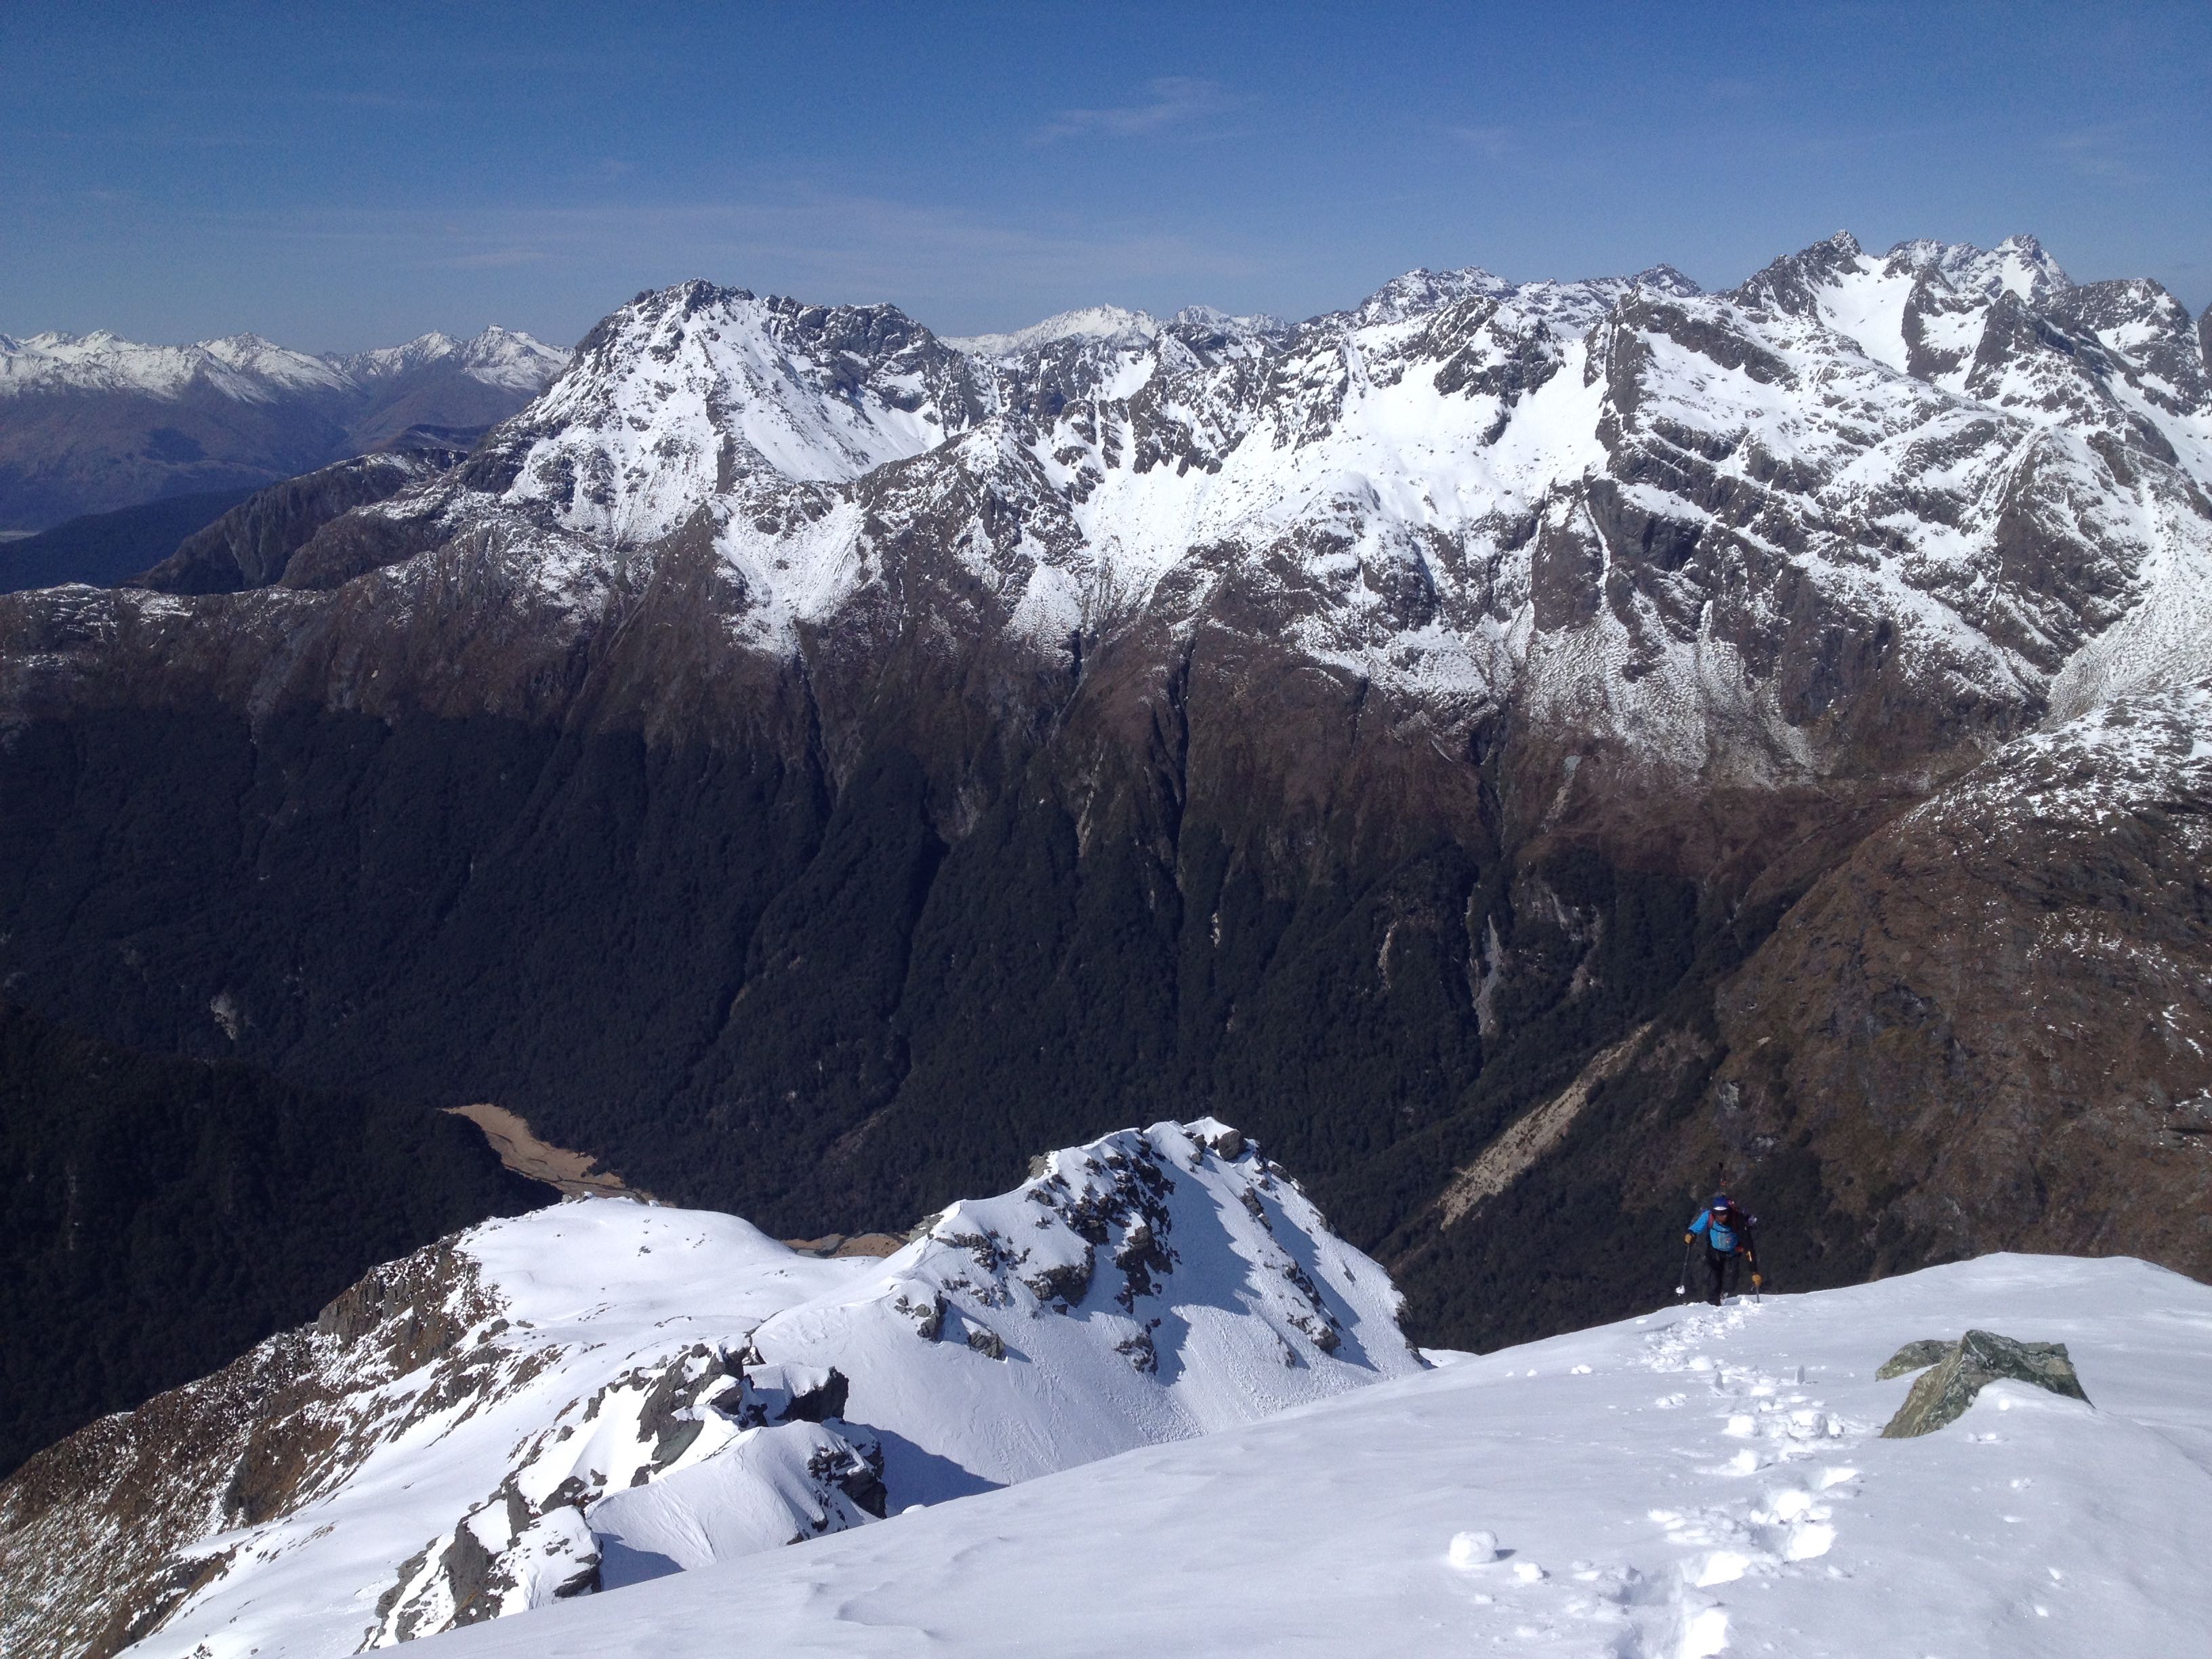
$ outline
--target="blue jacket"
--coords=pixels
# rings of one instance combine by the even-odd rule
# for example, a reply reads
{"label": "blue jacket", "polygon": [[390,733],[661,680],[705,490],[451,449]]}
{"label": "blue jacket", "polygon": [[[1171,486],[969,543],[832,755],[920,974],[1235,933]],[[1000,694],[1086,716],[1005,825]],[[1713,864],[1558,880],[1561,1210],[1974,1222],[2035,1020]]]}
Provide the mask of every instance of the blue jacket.
{"label": "blue jacket", "polygon": [[1715,1219],[1711,1207],[1701,1211],[1690,1224],[1688,1231],[1692,1235],[1705,1234],[1710,1248],[1722,1254],[1732,1254],[1740,1250],[1752,1254],[1750,1234],[1756,1219],[1733,1207],[1728,1213],[1735,1224],[1732,1227]]}

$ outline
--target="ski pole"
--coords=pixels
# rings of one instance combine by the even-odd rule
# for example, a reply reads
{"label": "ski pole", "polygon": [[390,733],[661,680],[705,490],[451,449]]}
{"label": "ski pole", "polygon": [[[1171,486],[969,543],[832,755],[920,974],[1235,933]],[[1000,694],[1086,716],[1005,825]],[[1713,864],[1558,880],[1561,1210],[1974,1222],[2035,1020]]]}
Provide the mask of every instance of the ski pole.
{"label": "ski pole", "polygon": [[1678,1297],[1686,1295],[1692,1259],[1694,1250],[1694,1243],[1686,1243],[1685,1254],[1679,1277],[1680,1281],[1674,1288],[1674,1293]]}

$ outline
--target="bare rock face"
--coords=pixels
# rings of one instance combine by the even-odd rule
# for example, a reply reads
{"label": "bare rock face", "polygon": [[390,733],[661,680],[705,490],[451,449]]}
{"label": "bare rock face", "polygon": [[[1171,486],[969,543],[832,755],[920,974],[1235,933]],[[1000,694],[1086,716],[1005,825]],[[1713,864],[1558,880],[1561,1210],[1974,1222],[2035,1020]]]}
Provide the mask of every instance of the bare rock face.
{"label": "bare rock face", "polygon": [[[1956,1344],[1935,1344],[1942,1351],[1930,1370],[1915,1383],[1906,1400],[1881,1433],[1884,1438],[1906,1438],[1933,1432],[1961,1417],[1984,1387],[1997,1380],[2017,1380],[2085,1403],[2088,1401],[2063,1344],[2023,1342],[1986,1331],[1969,1330]],[[1912,1344],[1882,1368],[1881,1375],[1893,1375],[1908,1356],[1931,1346],[1926,1342]]]}
{"label": "bare rock face", "polygon": [[1936,1364],[1954,1351],[1956,1345],[1940,1339],[1926,1339],[1907,1343],[1876,1370],[1877,1380],[1887,1380]]}

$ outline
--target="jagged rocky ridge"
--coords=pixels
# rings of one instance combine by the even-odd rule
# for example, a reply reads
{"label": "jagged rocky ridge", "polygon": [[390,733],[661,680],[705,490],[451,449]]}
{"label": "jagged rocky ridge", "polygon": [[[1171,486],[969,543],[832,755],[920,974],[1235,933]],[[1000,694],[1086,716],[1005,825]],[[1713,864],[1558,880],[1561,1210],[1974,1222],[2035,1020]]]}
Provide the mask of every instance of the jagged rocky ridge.
{"label": "jagged rocky ridge", "polygon": [[1331,1234],[1295,1183],[1233,1130],[1207,1120],[1125,1132],[1044,1158],[1016,1192],[948,1207],[888,1260],[808,1258],[728,1216],[595,1199],[477,1227],[370,1273],[304,1328],[268,1340],[221,1373],[83,1430],[0,1485],[0,1636],[21,1656],[216,1651],[342,1655],[798,1540],[1127,1449],[1228,1425],[1423,1367],[1395,1327],[1396,1294],[1381,1268]]}
{"label": "jagged rocky ridge", "polygon": [[[1629,1255],[1720,1168],[1788,1208],[1776,1265],[1815,1282],[2014,1243],[2133,1249],[2203,1273],[2212,1243],[2167,1207],[2207,1179],[2189,1115],[2212,1081],[2190,1039],[2205,911],[2189,869],[2203,803],[2158,783],[2130,854],[2170,879],[2150,903],[2075,849],[2112,847],[2109,823],[2050,823],[1971,910],[1923,901],[2019,838],[2001,811],[2042,741],[2129,700],[2179,696],[2207,673],[2212,413],[2200,329],[2155,283],[2073,284],[2032,241],[1863,250],[1838,235],[1714,295],[1664,269],[1608,282],[1512,284],[1479,271],[1410,274],[1349,312],[1303,322],[1098,312],[986,342],[946,342],[890,307],[822,307],[695,283],[635,299],[592,331],[561,379],[452,471],[330,521],[269,586],[215,599],[62,590],[0,605],[9,836],[0,974],[26,1000],[149,1045],[226,1052],[431,1100],[499,1099],[656,1191],[730,1205],[793,1234],[868,1231],[1005,1170],[1006,1152],[1146,1115],[1170,1088],[1249,1122],[1310,1176],[1353,1240],[1400,1263],[1425,1333],[1489,1341],[1635,1306]],[[1982,978],[1983,923],[2032,935],[2050,906],[2104,931],[2103,1030],[2141,1036],[2124,1075],[2097,1041],[2015,1047]],[[1537,1154],[1478,1203],[1440,1201],[1500,1135],[1548,1109]],[[1941,821],[1941,849],[1868,898],[1868,864]],[[2097,1122],[2099,1153],[2054,1179],[2055,1126]],[[2063,975],[2079,965],[2046,943],[2008,963]],[[1884,1029],[1876,1065],[1822,1063]],[[2108,750],[2077,756],[2096,799]]]}
{"label": "jagged rocky ridge", "polygon": [[130,586],[176,593],[231,592],[285,580],[296,586],[335,586],[351,574],[358,557],[333,562],[333,553],[349,545],[343,538],[329,538],[319,550],[321,560],[312,568],[292,568],[291,557],[333,520],[356,507],[385,501],[408,487],[450,470],[465,458],[465,451],[427,443],[398,451],[355,456],[260,490],[202,530],[184,539],[173,553],[130,581]]}
{"label": "jagged rocky ridge", "polygon": [[567,355],[521,333],[492,326],[468,341],[433,331],[400,346],[343,355],[309,356],[249,334],[181,346],[144,345],[103,331],[83,336],[47,332],[19,339],[0,334],[0,529],[38,530],[82,514],[116,509],[166,495],[275,481],[402,441],[411,428],[426,426],[473,438],[537,396],[560,371]]}

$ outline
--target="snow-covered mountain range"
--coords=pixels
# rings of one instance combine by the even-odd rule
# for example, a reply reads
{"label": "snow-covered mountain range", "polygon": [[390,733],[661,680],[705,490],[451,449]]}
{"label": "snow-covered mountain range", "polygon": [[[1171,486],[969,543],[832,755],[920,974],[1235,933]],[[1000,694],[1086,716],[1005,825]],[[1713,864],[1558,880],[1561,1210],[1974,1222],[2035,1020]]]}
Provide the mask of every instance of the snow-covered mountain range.
{"label": "snow-covered mountain range", "polygon": [[383,445],[416,424],[476,431],[514,412],[556,378],[568,355],[521,333],[494,326],[465,341],[433,331],[398,346],[340,355],[310,356],[248,334],[183,345],[143,344],[101,330],[84,336],[46,331],[20,339],[0,334],[0,529],[38,528],[77,514],[122,507],[164,494],[279,479]]}
{"label": "snow-covered mountain range", "polygon": [[1233,588],[1271,606],[1308,659],[1401,690],[1452,729],[1512,703],[1559,732],[1622,747],[1661,771],[1786,783],[1851,767],[1863,665],[1832,642],[1878,631],[1887,673],[1951,687],[1954,718],[1980,725],[2035,717],[2207,666],[2197,607],[2212,571],[2212,386],[2188,312],[2151,283],[2073,283],[2027,238],[1983,251],[1919,241],[1875,257],[1842,234],[1716,296],[1665,269],[1617,282],[1510,284],[1480,271],[1412,273],[1350,312],[1305,323],[1089,310],[988,340],[941,341],[890,307],[818,307],[696,283],[638,299],[595,330],[560,383],[495,440],[468,480],[386,509],[491,536],[550,598],[595,615],[616,570],[682,529],[712,541],[732,631],[762,650],[790,651],[800,629],[889,600],[915,576],[894,547],[927,526],[945,582],[971,590],[977,623],[1046,650],[1148,617],[1187,628]]}
{"label": "snow-covered mountain range", "polygon": [[2203,323],[2151,282],[2072,283],[2032,240],[1869,249],[1839,234],[1715,295],[1668,269],[1583,283],[1416,270],[1343,312],[1302,321],[1094,308],[989,339],[945,340],[891,306],[830,307],[690,282],[611,312],[528,407],[383,500],[303,488],[277,556],[0,599],[0,792],[39,805],[3,830],[0,977],[40,1011],[111,1036],[431,1101],[496,1100],[649,1189],[802,1236],[873,1231],[1013,1176],[1008,1147],[1066,1143],[1158,1114],[1159,1091],[1247,1123],[1406,1284],[1419,1331],[1486,1346],[1618,1310],[1618,1261],[1718,1168],[1788,1196],[1804,1279],[1827,1283],[1993,1249],[2126,1251],[2212,1273],[2202,1138],[2212,1091],[2212,927],[2195,896],[2208,806],[2197,756],[2212,667],[2212,405]]}
{"label": "snow-covered mountain range", "polygon": [[348,354],[312,355],[285,348],[251,333],[182,345],[157,345],[131,341],[103,329],[83,336],[49,331],[16,339],[0,333],[0,398],[60,391],[131,392],[174,402],[198,386],[244,403],[269,403],[301,392],[354,392],[434,365],[448,365],[480,384],[536,394],[560,372],[568,355],[524,334],[493,325],[465,342],[434,330],[400,345]]}
{"label": "snow-covered mountain range", "polygon": [[267,1341],[222,1372],[82,1431],[0,1487],[0,1638],[21,1659],[82,1653],[343,1655],[809,1539],[1144,1446],[1224,1428],[1424,1368],[1396,1327],[1397,1294],[1382,1269],[1330,1232],[1297,1186],[1232,1129],[1210,1120],[1121,1133],[1042,1158],[1018,1191],[945,1208],[888,1259],[804,1256],[732,1216],[592,1199],[477,1227],[369,1274],[306,1328]]}

